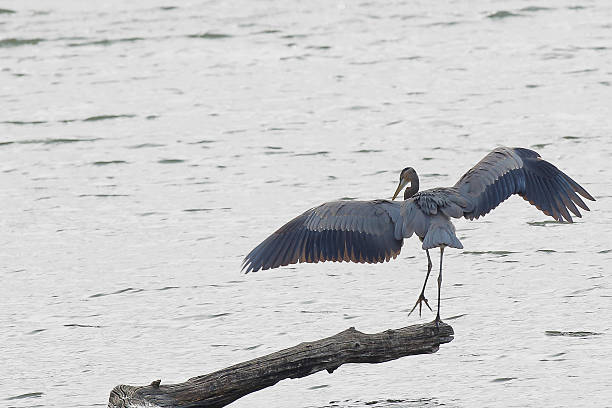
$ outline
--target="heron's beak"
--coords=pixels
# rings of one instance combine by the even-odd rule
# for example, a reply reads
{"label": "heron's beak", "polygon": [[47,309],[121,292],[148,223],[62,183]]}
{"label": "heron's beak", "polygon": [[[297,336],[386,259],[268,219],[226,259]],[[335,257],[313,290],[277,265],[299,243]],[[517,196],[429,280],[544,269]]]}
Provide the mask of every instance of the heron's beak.
{"label": "heron's beak", "polygon": [[398,186],[393,196],[392,200],[396,200],[395,199],[401,191],[408,183],[409,180],[405,179],[400,179],[399,185]]}

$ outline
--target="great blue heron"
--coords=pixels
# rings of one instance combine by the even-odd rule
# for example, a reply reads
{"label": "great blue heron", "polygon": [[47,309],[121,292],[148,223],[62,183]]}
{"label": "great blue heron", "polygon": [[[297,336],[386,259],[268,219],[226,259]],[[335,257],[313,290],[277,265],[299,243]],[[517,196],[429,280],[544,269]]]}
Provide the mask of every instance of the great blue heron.
{"label": "great blue heron", "polygon": [[328,261],[371,263],[389,261],[400,253],[404,238],[410,238],[414,232],[420,239],[428,260],[428,268],[423,288],[410,314],[418,305],[420,315],[423,302],[431,310],[424,293],[432,267],[429,249],[440,247],[440,270],[438,278],[438,299],[436,323],[440,321],[440,291],[442,280],[442,260],[445,246],[463,249],[449,217],[473,219],[484,216],[513,194],[517,194],[557,221],[573,222],[569,210],[577,217],[582,217],[577,207],[590,210],[578,195],[590,200],[595,200],[585,189],[534,151],[523,148],[498,147],[492,151],[460,178],[453,187],[435,188],[419,192],[419,178],[412,166],[402,170],[399,183],[392,200],[409,184],[404,193],[404,201],[400,203],[383,199],[368,201],[340,201],[328,202],[308,210],[281,227],[256,247],[244,258],[243,268],[246,272],[270,269],[299,262],[314,263]]}

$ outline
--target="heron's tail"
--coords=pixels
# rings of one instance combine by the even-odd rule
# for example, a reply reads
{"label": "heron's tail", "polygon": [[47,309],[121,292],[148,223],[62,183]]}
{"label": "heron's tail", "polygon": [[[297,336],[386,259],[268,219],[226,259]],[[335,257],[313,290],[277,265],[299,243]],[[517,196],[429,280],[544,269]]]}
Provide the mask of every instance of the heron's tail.
{"label": "heron's tail", "polygon": [[438,224],[439,223],[432,224],[428,230],[423,242],[422,249],[429,249],[442,246],[443,245],[459,249],[463,249],[463,246],[455,234],[455,230],[452,224],[449,221],[448,223]]}

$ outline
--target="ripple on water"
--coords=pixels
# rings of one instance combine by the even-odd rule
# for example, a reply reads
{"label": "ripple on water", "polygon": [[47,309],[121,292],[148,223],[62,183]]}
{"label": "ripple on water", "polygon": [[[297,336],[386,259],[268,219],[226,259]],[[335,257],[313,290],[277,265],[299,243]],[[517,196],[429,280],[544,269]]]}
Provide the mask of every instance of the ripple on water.
{"label": "ripple on water", "polygon": [[531,148],[538,149],[542,149],[551,144],[552,143],[543,143],[539,144],[534,144],[530,146]]}
{"label": "ripple on water", "polygon": [[545,221],[527,222],[528,225],[533,226],[543,227],[550,226],[557,226],[564,225],[566,224],[557,221],[547,220]]}
{"label": "ripple on water", "polygon": [[18,125],[36,125],[49,123],[46,121],[4,121],[0,123]]}
{"label": "ripple on water", "polygon": [[214,143],[217,141],[213,140],[207,139],[203,139],[198,141],[189,143],[190,144],[207,144]]}
{"label": "ripple on water", "polygon": [[142,292],[145,290],[141,288],[136,288],[128,287],[130,288],[126,288],[118,290],[114,292],[106,293],[102,293],[104,292],[94,294],[89,296],[89,298],[95,298],[113,295],[116,295],[124,293],[137,293]]}
{"label": "ripple on water", "polygon": [[[595,72],[599,71],[598,69],[594,68],[587,68],[585,69],[575,70],[563,72],[566,74],[582,74]],[[566,138],[565,136],[564,138]],[[577,136],[576,138],[578,138]]]}
{"label": "ripple on water", "polygon": [[353,151],[353,153],[376,153],[383,152],[383,150],[373,149],[360,149],[362,150]]}
{"label": "ripple on water", "polygon": [[519,17],[523,15],[504,10],[501,10],[487,15],[487,18],[492,19],[503,19],[511,17]]}
{"label": "ripple on water", "polygon": [[225,312],[224,313],[210,314],[202,314],[183,316],[175,317],[174,320],[204,320],[221,318],[222,317],[231,315],[233,313]]}
{"label": "ripple on water", "polygon": [[129,114],[120,114],[118,115],[101,115],[93,116],[83,119],[83,122],[89,122],[107,120],[117,119],[124,118],[132,118],[136,116],[137,115]]}
{"label": "ripple on water", "polygon": [[132,149],[149,148],[162,147],[166,146],[164,144],[148,143],[141,143],[143,144],[131,145],[133,146],[128,146],[128,148]]}
{"label": "ripple on water", "polygon": [[564,358],[558,358],[567,354],[567,352],[558,352],[560,353],[555,353],[548,356],[548,358],[544,358],[539,360],[540,361],[565,361],[568,359]]}
{"label": "ripple on water", "polygon": [[253,35],[272,34],[280,33],[282,32],[281,30],[273,29],[265,29],[267,30],[263,30],[251,33]]}
{"label": "ripple on water", "polygon": [[448,26],[454,26],[462,23],[459,21],[446,21],[444,22],[437,22],[431,23],[424,25],[427,27],[434,27],[443,26],[441,27]]}
{"label": "ripple on water", "polygon": [[103,166],[117,164],[127,164],[127,162],[122,160],[113,160],[109,161],[97,161],[92,163],[92,165],[97,166]]}
{"label": "ripple on water", "polygon": [[300,313],[305,314],[333,314],[337,311],[327,310],[311,311],[305,310],[301,310]]}
{"label": "ripple on water", "polygon": [[386,170],[380,170],[375,172],[364,174],[364,176],[373,176],[389,172]]}
{"label": "ripple on water", "polygon": [[445,320],[455,320],[461,318],[465,316],[467,316],[467,314],[461,314],[453,316],[449,317],[446,317]]}
{"label": "ripple on water", "polygon": [[229,130],[223,131],[223,134],[235,134],[247,132],[247,129],[233,129]]}
{"label": "ripple on water", "polygon": [[70,43],[68,45],[69,47],[92,46],[108,46],[113,45],[119,43],[143,41],[145,38],[137,37],[132,37],[128,38],[107,39],[88,41],[84,42]]}
{"label": "ripple on water", "polygon": [[136,214],[139,216],[145,217],[155,215],[160,215],[164,213],[160,212],[150,211],[152,212],[145,212]]}
{"label": "ripple on water", "polygon": [[90,142],[100,140],[100,138],[48,138],[44,139],[30,139],[18,141],[10,142],[6,143],[29,144],[58,144],[71,143],[86,142]]}
{"label": "ripple on water", "polygon": [[493,251],[465,251],[461,252],[464,254],[475,255],[480,255],[489,254],[496,255],[500,257],[504,257],[518,252],[513,251],[495,250]]}
{"label": "ripple on water", "polygon": [[383,125],[383,127],[387,127],[402,123],[404,121],[402,120],[394,120],[396,121],[392,121],[387,123]]}
{"label": "ripple on water", "polygon": [[187,38],[208,39],[222,39],[234,37],[230,34],[220,33],[207,32],[203,33],[191,34],[186,36]]}
{"label": "ripple on water", "polygon": [[520,11],[525,12],[530,12],[549,11],[554,10],[554,8],[545,7],[535,6],[528,6],[520,9]]}
{"label": "ripple on water", "polygon": [[545,331],[545,336],[560,337],[574,337],[583,338],[602,335],[603,333],[594,332],[586,331],[564,331],[549,330]]}
{"label": "ripple on water", "polygon": [[351,400],[347,399],[342,401],[330,401],[328,405],[320,406],[320,408],[360,408],[364,407],[379,408],[415,408],[446,407],[450,406],[446,403],[440,403],[434,398],[403,399],[393,398],[386,398],[388,399],[374,400]]}
{"label": "ripple on water", "polygon": [[81,194],[77,196],[80,198],[90,197],[103,198],[122,197],[127,197],[130,195],[126,194]]}
{"label": "ripple on water", "polygon": [[0,40],[0,48],[9,48],[30,45],[35,45],[46,40],[39,38],[22,39],[18,38],[8,38]]}
{"label": "ripple on water", "polygon": [[492,380],[490,381],[492,382],[506,382],[511,381],[517,379],[516,377],[498,377],[500,378],[496,378]]}
{"label": "ripple on water", "polygon": [[302,156],[309,156],[326,155],[330,153],[327,151],[316,151],[318,152],[300,153],[293,154],[293,156],[297,157]]}
{"label": "ripple on water", "polygon": [[265,146],[264,149],[265,149],[264,154],[269,155],[282,154],[286,154],[289,152],[283,151],[283,148],[278,146]]}
{"label": "ripple on water", "polygon": [[39,398],[43,396],[45,394],[42,392],[33,392],[29,393],[21,394],[19,395],[6,398],[6,400],[16,400],[30,398]]}

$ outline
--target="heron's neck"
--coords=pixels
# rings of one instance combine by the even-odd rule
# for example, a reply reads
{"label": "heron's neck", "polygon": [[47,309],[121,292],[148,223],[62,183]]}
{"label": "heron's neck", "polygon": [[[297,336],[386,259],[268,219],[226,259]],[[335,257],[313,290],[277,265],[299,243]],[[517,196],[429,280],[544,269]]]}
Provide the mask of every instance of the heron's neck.
{"label": "heron's neck", "polygon": [[410,187],[406,188],[404,194],[404,200],[407,200],[419,191],[419,178],[415,174],[414,178],[411,179],[410,183]]}

